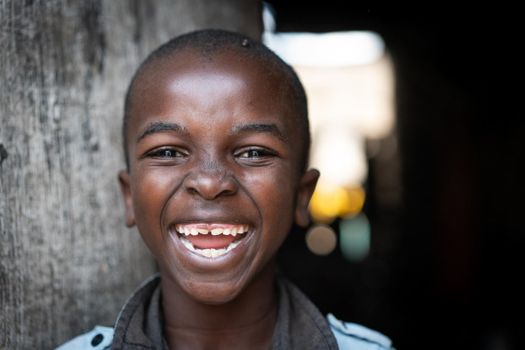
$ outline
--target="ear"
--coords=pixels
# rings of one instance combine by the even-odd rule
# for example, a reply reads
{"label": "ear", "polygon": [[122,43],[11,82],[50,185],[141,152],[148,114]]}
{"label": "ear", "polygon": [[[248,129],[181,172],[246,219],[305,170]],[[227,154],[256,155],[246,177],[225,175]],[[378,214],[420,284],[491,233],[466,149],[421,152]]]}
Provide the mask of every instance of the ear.
{"label": "ear", "polygon": [[295,220],[296,224],[302,227],[307,227],[309,223],[310,219],[308,213],[308,206],[318,180],[320,175],[319,171],[315,169],[310,169],[305,172],[301,178],[299,185],[296,201],[295,216]]}
{"label": "ear", "polygon": [[135,220],[133,206],[133,201],[130,188],[130,184],[129,173],[125,170],[121,170],[118,175],[119,182],[124,201],[126,213],[126,223],[127,227],[133,227],[135,224]]}

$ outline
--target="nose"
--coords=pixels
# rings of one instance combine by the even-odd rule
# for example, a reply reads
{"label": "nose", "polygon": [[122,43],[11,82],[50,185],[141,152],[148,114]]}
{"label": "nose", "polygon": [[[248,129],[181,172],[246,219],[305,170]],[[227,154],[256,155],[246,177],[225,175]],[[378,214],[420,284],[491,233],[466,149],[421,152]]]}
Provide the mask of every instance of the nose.
{"label": "nose", "polygon": [[229,196],[235,194],[238,189],[238,185],[232,174],[227,171],[226,169],[216,162],[207,162],[196,168],[185,178],[184,185],[187,192],[193,195],[197,195],[206,200],[214,200],[224,196]]}

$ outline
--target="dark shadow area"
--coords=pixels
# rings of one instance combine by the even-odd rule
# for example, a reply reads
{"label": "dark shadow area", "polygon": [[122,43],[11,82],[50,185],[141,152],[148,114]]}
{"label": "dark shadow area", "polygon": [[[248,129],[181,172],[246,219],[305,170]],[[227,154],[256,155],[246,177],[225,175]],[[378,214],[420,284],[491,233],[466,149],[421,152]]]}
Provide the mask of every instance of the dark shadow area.
{"label": "dark shadow area", "polygon": [[518,349],[523,340],[524,321],[522,315],[525,289],[520,282],[523,250],[525,243],[521,219],[525,207],[524,178],[521,164],[525,155],[524,132],[520,109],[523,64],[519,53],[518,16],[506,10],[472,8],[468,10],[453,8],[403,11],[398,9],[348,7],[346,1],[323,1],[317,5],[296,1],[269,1],[276,10],[277,30],[320,32],[350,30],[373,30],[382,36],[393,59],[396,77],[397,127],[400,149],[402,196],[399,205],[389,206],[374,201],[378,190],[374,174],[381,170],[371,159],[365,210],[372,224],[372,252],[364,261],[357,263],[347,262],[338,251],[327,257],[317,257],[308,252],[302,234],[291,235],[280,256],[282,270],[304,290],[324,312],[332,312],[339,318],[368,325],[390,335],[397,349]]}

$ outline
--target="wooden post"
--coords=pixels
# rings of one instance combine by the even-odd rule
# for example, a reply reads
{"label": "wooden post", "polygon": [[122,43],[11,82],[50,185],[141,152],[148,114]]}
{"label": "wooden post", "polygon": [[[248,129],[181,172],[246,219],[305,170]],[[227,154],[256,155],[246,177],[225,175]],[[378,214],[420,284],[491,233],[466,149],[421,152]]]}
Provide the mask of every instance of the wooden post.
{"label": "wooden post", "polygon": [[126,230],[116,174],[123,165],[120,131],[124,93],[133,71],[148,52],[174,35],[197,28],[211,27],[237,30],[258,38],[261,29],[260,6],[258,0],[162,0],[150,1],[128,0],[93,0],[77,1],[55,0],[0,0],[0,349],[44,349],[51,348],[97,324],[112,325],[121,305],[141,280],[155,271],[154,263],[135,230]]}

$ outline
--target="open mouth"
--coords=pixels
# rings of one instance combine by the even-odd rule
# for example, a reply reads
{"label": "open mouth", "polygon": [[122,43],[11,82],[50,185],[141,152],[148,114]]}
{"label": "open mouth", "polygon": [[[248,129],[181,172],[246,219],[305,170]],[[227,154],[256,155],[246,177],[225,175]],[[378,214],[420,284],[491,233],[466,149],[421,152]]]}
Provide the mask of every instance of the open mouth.
{"label": "open mouth", "polygon": [[248,231],[249,225],[219,224],[176,224],[175,229],[184,246],[189,250],[197,254],[207,258],[217,258],[225,255],[237,247]]}

